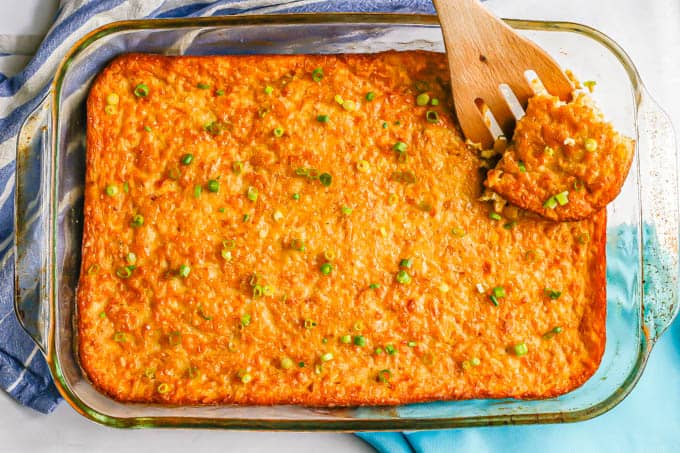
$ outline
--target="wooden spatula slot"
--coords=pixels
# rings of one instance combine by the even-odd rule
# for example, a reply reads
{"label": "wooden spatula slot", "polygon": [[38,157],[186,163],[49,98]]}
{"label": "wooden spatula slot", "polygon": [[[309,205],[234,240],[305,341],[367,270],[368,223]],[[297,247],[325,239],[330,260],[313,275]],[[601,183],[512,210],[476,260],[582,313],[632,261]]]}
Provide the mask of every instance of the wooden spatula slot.
{"label": "wooden spatula slot", "polygon": [[516,119],[512,108],[500,88],[502,83],[511,90],[519,105],[525,109],[529,98],[533,95],[532,84],[525,75],[529,68],[547,91],[563,100],[569,100],[573,88],[569,80],[554,60],[535,44],[519,35],[502,21],[491,14],[476,0],[434,0],[444,37],[451,76],[451,84],[457,117],[466,138],[490,148],[496,137],[489,129],[490,123],[487,112],[491,112],[504,136],[511,138]]}

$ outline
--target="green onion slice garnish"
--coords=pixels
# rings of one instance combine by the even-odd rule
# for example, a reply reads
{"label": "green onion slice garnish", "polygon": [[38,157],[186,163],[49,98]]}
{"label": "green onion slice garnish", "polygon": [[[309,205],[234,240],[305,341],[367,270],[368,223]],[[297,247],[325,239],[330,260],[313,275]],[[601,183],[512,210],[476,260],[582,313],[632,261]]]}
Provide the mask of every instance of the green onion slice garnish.
{"label": "green onion slice garnish", "polygon": [[146,84],[142,83],[140,83],[135,87],[133,92],[136,97],[145,97],[149,95],[149,88]]}
{"label": "green onion slice garnish", "polygon": [[519,162],[518,160],[518,167],[520,171],[520,172],[524,173],[526,172],[526,168],[524,162],[520,160]]}
{"label": "green onion slice garnish", "polygon": [[402,269],[397,273],[396,278],[397,282],[401,284],[409,284],[411,281],[411,276],[406,271]]}
{"label": "green onion slice garnish", "polygon": [[248,199],[252,202],[256,202],[258,198],[259,194],[259,192],[257,188],[253,186],[249,186],[246,194]]}
{"label": "green onion slice garnish", "polygon": [[219,192],[220,188],[220,183],[215,179],[210,179],[212,180],[208,181],[208,190],[211,192]]}
{"label": "green onion slice garnish", "polygon": [[543,336],[544,339],[549,339],[553,337],[558,334],[562,333],[563,332],[563,328],[561,326],[557,326],[545,333]]}
{"label": "green onion slice garnish", "polygon": [[438,123],[439,121],[439,116],[438,112],[431,110],[430,110],[426,112],[426,120],[430,123]]}
{"label": "green onion slice garnish", "polygon": [[378,372],[377,378],[379,382],[387,384],[387,382],[388,384],[392,374],[390,370],[388,369],[383,369]]}
{"label": "green onion slice garnish", "polygon": [[323,79],[324,75],[323,69],[319,67],[312,71],[312,79],[316,82],[318,83],[319,82]]}
{"label": "green onion slice garnish", "polygon": [[242,327],[246,327],[250,325],[251,323],[252,318],[250,314],[248,313],[244,313],[240,318],[240,324]]}
{"label": "green onion slice garnish", "polygon": [[189,275],[191,271],[191,267],[185,264],[181,264],[179,268],[178,273],[180,277],[187,278]]}
{"label": "green onion slice garnish", "polygon": [[501,215],[493,211],[489,213],[489,218],[496,221],[500,221],[502,219]]}
{"label": "green onion slice garnish", "polygon": [[413,263],[413,259],[411,258],[405,258],[407,259],[402,259],[400,262],[399,267],[404,268],[409,268],[411,267]]}
{"label": "green onion slice garnish", "polygon": [[513,349],[516,356],[523,356],[527,354],[528,352],[528,348],[526,344],[524,343],[520,343],[513,346]]}
{"label": "green onion slice garnish", "polygon": [[356,346],[362,347],[366,345],[366,339],[365,337],[361,335],[357,335],[356,337],[355,335],[353,341]]}
{"label": "green onion slice garnish", "polygon": [[117,186],[112,184],[110,184],[106,186],[105,191],[108,196],[115,196],[118,194],[118,190],[119,191]]}
{"label": "green onion slice garnish", "polygon": [[323,185],[327,187],[331,185],[332,181],[332,176],[328,173],[321,173],[323,174],[319,175],[319,179],[322,184]]}
{"label": "green onion slice garnish", "polygon": [[144,223],[144,218],[141,214],[138,214],[134,215],[131,222],[131,226],[137,228],[137,227],[141,227]]}
{"label": "green onion slice garnish", "polygon": [[333,267],[331,263],[326,262],[320,266],[320,271],[322,274],[327,276],[330,275],[333,269]]}
{"label": "green onion slice garnish", "polygon": [[365,97],[366,100],[369,101],[369,102],[374,100],[375,98],[375,93],[373,92],[368,92]]}
{"label": "green onion slice garnish", "polygon": [[430,98],[429,94],[425,93],[421,93],[417,95],[416,100],[416,104],[419,106],[425,106],[429,103],[430,99]]}
{"label": "green onion slice garnish", "polygon": [[330,118],[329,115],[323,114],[317,116],[317,121],[322,123],[326,123],[329,122]]}
{"label": "green onion slice garnish", "polygon": [[544,291],[545,295],[549,297],[549,298],[553,300],[557,300],[561,296],[562,292],[549,288],[545,288]]}
{"label": "green onion slice garnish", "polygon": [[188,154],[184,154],[181,159],[181,163],[184,165],[190,165],[192,162],[194,157],[193,156],[191,153],[186,153]]}

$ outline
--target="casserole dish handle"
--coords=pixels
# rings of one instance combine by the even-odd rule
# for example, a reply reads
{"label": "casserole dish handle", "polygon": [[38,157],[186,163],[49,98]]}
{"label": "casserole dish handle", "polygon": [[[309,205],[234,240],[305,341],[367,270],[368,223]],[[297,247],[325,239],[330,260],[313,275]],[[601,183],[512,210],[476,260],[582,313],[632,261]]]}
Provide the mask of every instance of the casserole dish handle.
{"label": "casserole dish handle", "polygon": [[678,156],[675,137],[672,125],[667,115],[643,87],[638,108],[638,145],[640,164],[640,187],[642,223],[643,271],[642,281],[644,296],[643,321],[649,349],[670,325],[678,312],[678,240],[680,231],[678,179]]}
{"label": "casserole dish handle", "polygon": [[49,105],[49,94],[25,120],[19,131],[17,143],[14,224],[15,238],[14,242],[15,262],[14,274],[15,282],[15,295],[14,306],[16,315],[21,325],[46,355],[49,335],[51,331],[51,315],[49,301],[49,212],[51,162],[49,158]]}

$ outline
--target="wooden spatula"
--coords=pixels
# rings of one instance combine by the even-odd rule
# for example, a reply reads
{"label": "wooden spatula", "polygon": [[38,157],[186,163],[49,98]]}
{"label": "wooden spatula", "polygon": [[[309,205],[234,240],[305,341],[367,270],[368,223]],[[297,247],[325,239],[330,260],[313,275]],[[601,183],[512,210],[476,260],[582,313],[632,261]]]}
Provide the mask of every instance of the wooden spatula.
{"label": "wooden spatula", "polygon": [[479,0],[433,0],[437,10],[446,48],[451,77],[452,91],[458,120],[466,137],[487,147],[492,146],[496,138],[489,132],[488,120],[483,112],[490,111],[507,138],[512,137],[515,119],[507,101],[501,90],[501,85],[507,85],[522,107],[526,108],[528,98],[534,94],[531,85],[524,74],[528,71],[534,71],[548,92],[565,101],[569,99],[573,88],[569,80],[554,60],[535,44],[515,33],[509,26],[482,7]]}

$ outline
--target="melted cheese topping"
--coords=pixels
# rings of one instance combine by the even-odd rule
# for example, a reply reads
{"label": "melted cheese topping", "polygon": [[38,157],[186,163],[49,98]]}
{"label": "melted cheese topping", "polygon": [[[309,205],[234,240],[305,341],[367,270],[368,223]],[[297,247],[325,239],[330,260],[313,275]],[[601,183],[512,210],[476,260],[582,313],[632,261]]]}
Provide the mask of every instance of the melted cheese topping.
{"label": "melted cheese topping", "polygon": [[[394,404],[439,399],[498,397],[540,398],[561,394],[583,383],[598,367],[605,341],[604,211],[578,223],[555,223],[523,215],[514,222],[490,218],[488,205],[479,201],[483,178],[478,152],[465,146],[453,117],[445,55],[421,52],[366,55],[192,57],[122,55],[97,78],[88,99],[88,138],[82,266],[78,295],[79,360],[94,385],[117,400],[182,404],[208,403],[337,405]],[[429,105],[418,106],[415,98],[425,91]]]}

